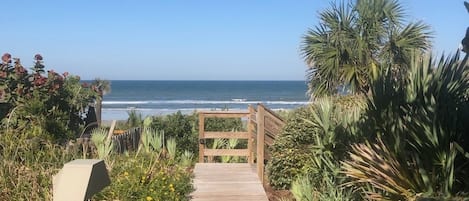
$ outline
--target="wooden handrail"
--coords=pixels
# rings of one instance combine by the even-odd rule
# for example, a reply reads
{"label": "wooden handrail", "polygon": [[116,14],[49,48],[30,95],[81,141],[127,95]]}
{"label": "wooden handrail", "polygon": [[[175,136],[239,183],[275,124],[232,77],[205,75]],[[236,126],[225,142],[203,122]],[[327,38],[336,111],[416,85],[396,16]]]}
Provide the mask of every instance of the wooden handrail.
{"label": "wooden handrail", "polygon": [[[248,162],[253,161],[251,151],[253,140],[251,140],[252,136],[250,132],[252,126],[248,125],[247,132],[237,132],[205,131],[205,118],[249,118],[251,112],[247,111],[200,111],[199,114],[199,162],[201,163],[205,162],[205,156],[209,156],[209,162],[213,156],[244,156],[248,157]],[[209,149],[205,148],[205,139],[248,139],[248,149]]]}
{"label": "wooden handrail", "polygon": [[[251,106],[248,107],[248,111],[199,111],[199,162],[203,164],[205,155],[209,157],[218,156],[246,156],[248,163],[253,164],[254,162],[254,141],[256,144],[256,148],[257,174],[262,182],[264,179],[264,168],[265,148],[265,144],[271,145],[285,123],[283,119],[273,111],[267,108],[262,104],[258,104],[257,109]],[[247,132],[227,132],[213,131],[209,132],[205,131],[205,118],[248,118],[247,123]],[[223,138],[227,139],[231,138],[248,140],[247,149],[209,149],[205,148],[205,139],[215,139],[217,138]]]}

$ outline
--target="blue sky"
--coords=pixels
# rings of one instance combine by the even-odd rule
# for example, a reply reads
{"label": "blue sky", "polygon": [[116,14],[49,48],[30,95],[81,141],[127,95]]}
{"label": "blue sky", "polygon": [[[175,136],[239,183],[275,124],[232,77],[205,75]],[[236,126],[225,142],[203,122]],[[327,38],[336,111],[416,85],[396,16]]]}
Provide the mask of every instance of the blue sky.
{"label": "blue sky", "polygon": [[[86,79],[92,79],[98,77],[105,79],[152,80],[304,80],[306,66],[299,53],[301,37],[307,30],[318,24],[317,13],[330,5],[328,0],[281,0],[258,1],[248,0],[213,0],[183,1],[179,0],[165,1],[161,0],[117,1],[105,0],[93,1],[89,0],[79,1],[40,1],[2,0],[2,24],[0,52],[9,52],[15,57],[21,58],[25,66],[32,66],[34,54],[39,53],[43,55],[47,68],[60,72],[66,71]],[[400,0],[401,4],[406,8],[410,20],[422,20],[431,26],[434,34],[434,52],[438,54],[454,52],[462,38],[469,23],[469,15],[463,6],[463,1],[455,0]]]}

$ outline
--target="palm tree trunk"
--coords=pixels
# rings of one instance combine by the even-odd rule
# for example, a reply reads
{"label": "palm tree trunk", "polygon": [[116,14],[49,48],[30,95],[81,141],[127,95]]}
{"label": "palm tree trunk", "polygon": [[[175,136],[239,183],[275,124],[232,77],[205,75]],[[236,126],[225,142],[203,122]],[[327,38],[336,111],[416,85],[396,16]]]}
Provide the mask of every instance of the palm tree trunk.
{"label": "palm tree trunk", "polygon": [[102,108],[102,99],[101,97],[96,100],[96,105],[95,109],[96,115],[98,126],[102,125],[101,124],[101,120]]}

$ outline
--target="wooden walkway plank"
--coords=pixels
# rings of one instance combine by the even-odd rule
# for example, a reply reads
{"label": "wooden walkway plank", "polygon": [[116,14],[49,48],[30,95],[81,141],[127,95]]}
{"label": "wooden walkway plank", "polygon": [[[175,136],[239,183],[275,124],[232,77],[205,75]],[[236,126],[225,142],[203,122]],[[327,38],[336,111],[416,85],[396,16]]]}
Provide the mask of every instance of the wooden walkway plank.
{"label": "wooden walkway plank", "polygon": [[246,163],[197,163],[194,170],[195,177],[194,182],[195,191],[191,195],[193,201],[213,201],[217,200],[230,201],[268,201],[268,199],[262,184],[257,176],[255,167],[252,166]]}

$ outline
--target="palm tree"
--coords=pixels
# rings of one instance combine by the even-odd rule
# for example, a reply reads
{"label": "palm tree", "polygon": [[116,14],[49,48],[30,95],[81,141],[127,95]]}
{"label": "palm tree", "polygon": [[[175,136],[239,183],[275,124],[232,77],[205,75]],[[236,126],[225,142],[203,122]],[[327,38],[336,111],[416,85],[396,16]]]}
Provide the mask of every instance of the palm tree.
{"label": "palm tree", "polygon": [[346,87],[353,93],[368,93],[371,80],[376,79],[380,72],[384,70],[392,70],[397,78],[405,72],[410,61],[409,55],[415,51],[426,51],[430,46],[430,40],[429,26],[420,22],[404,24],[404,10],[396,0],[359,0],[348,3],[331,4],[331,7],[319,13],[320,23],[313,29],[308,30],[302,41],[301,54],[309,67],[307,77],[309,84],[309,93],[313,99],[319,96],[337,93],[339,87]]}
{"label": "palm tree", "polygon": [[96,112],[96,116],[98,124],[98,125],[101,124],[102,104],[103,96],[111,91],[111,85],[109,81],[107,80],[103,80],[99,78],[97,78],[92,82],[91,86],[97,93],[98,94],[96,98],[96,106],[95,108]]}

